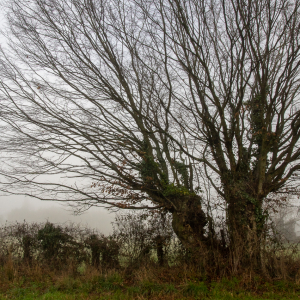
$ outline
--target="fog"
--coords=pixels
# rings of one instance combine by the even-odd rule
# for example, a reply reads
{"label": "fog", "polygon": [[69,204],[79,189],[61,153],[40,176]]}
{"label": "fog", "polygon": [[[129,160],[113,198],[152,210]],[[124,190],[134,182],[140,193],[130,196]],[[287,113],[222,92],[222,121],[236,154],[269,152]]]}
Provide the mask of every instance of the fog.
{"label": "fog", "polygon": [[[43,222],[47,221],[55,223],[64,223],[71,222],[78,223],[91,228],[95,228],[105,234],[111,233],[112,227],[111,222],[114,221],[114,217],[115,215],[102,208],[93,208],[79,216],[75,216],[67,205],[62,205],[56,202],[47,201],[42,201],[28,197],[18,196],[0,196],[0,225],[6,224],[4,222],[22,222],[25,220],[28,222]],[[4,29],[5,20],[4,16],[5,6],[1,5],[2,1],[0,4],[0,21],[1,29]],[[0,34],[0,46],[4,47],[6,44],[4,36]]]}
{"label": "fog", "polygon": [[38,200],[20,196],[10,196],[6,197],[0,197],[0,225],[2,225],[6,222],[12,223],[13,222],[23,222],[24,220],[28,222],[44,222],[48,221],[54,223],[68,223],[70,222],[79,223],[83,226],[94,228],[105,234],[109,234],[112,230],[112,223],[114,220],[115,214],[109,212],[103,208],[92,208],[86,212],[78,216],[74,215],[70,207],[56,202]]}

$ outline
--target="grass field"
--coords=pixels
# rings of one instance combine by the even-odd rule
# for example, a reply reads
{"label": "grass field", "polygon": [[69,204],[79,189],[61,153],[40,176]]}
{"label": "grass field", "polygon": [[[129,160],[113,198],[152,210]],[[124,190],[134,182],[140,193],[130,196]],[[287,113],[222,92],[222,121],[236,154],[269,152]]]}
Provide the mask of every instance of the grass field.
{"label": "grass field", "polygon": [[72,299],[76,300],[81,299],[105,299],[109,300],[126,299],[164,299],[168,300],[183,299],[214,299],[218,300],[243,299],[300,299],[300,284],[294,283],[287,281],[265,281],[260,277],[241,279],[234,278],[211,281],[204,278],[200,279],[191,272],[187,273],[177,270],[168,268],[157,270],[159,273],[154,270],[143,267],[139,270],[135,270],[128,274],[122,272],[110,271],[103,276],[99,271],[92,269],[82,271],[76,275],[69,271],[62,272],[47,270],[36,267],[23,273],[21,269],[14,273],[10,269],[1,267],[0,272],[0,300],[5,299],[22,299],[27,300],[34,299],[49,300]]}
{"label": "grass field", "polygon": [[176,286],[172,284],[157,284],[148,282],[138,285],[126,286],[126,285],[108,281],[101,281],[90,283],[82,283],[75,280],[68,280],[63,285],[59,284],[47,285],[37,282],[28,283],[25,285],[11,285],[10,288],[0,294],[0,299],[41,299],[45,300],[74,299],[127,299],[216,299],[224,300],[235,299],[300,299],[300,290],[295,287],[291,287],[282,289],[275,286],[263,286],[259,289],[255,291],[248,291],[240,288],[236,289],[232,289],[228,286],[222,283],[214,283],[209,287],[203,282],[196,283],[190,282],[180,286]]}

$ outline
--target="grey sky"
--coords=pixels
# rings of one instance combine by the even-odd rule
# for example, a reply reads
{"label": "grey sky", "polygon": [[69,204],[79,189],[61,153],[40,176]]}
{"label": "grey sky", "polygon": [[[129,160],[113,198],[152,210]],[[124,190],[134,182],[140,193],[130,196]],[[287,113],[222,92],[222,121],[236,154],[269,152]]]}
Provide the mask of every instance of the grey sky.
{"label": "grey sky", "polygon": [[[27,197],[17,196],[9,196],[1,197],[0,195],[0,225],[5,223],[6,221],[11,222],[21,222],[25,220],[28,222],[44,222],[48,220],[49,222],[60,223],[71,222],[80,223],[85,226],[88,226],[92,228],[96,228],[104,234],[108,234],[112,229],[111,222],[114,221],[114,214],[110,213],[106,210],[102,208],[93,208],[79,216],[74,216],[68,207],[56,202],[47,202]],[[0,29],[3,29],[4,22],[4,14],[5,6],[1,5],[6,3],[0,0]],[[5,46],[5,41],[0,31],[0,46]]]}
{"label": "grey sky", "polygon": [[78,223],[91,228],[97,228],[101,233],[108,234],[112,229],[111,221],[114,221],[114,214],[102,208],[91,208],[90,210],[79,216],[74,216],[69,207],[55,202],[47,202],[20,196],[8,196],[6,197],[0,197],[0,225],[2,225],[6,222],[22,222],[25,220],[28,222],[43,222],[47,221],[55,223],[66,223],[71,222]]}

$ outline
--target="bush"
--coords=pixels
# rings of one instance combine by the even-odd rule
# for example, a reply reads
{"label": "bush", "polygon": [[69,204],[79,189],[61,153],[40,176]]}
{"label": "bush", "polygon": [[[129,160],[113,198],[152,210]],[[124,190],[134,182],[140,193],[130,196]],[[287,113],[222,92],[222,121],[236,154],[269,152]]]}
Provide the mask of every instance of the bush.
{"label": "bush", "polygon": [[63,232],[62,228],[59,226],[55,226],[54,224],[47,222],[44,227],[38,231],[37,239],[40,241],[41,248],[45,259],[50,261],[58,259],[63,249],[63,248],[67,242],[71,241],[71,237]]}
{"label": "bush", "polygon": [[3,263],[10,254],[15,260],[19,261],[23,260],[28,263],[31,263],[32,259],[38,257],[40,252],[38,248],[39,248],[37,237],[38,230],[43,226],[37,223],[32,223],[30,224],[24,221],[23,223],[17,222],[13,224],[6,224],[0,228],[0,259]]}
{"label": "bush", "polygon": [[88,259],[88,254],[83,240],[81,236],[76,235],[76,230],[73,229],[80,229],[73,226],[66,226],[64,227],[47,222],[42,229],[38,230],[37,239],[40,243],[40,246],[43,257],[43,259],[49,263],[56,263],[56,266],[60,266],[61,263],[74,263],[78,264]]}
{"label": "bush", "polygon": [[136,212],[117,215],[114,224],[113,222],[114,231],[114,235],[121,245],[120,254],[127,263],[132,266],[151,260],[151,258],[158,262],[162,265],[169,262],[171,254],[174,248],[176,237],[172,228],[170,215],[163,214],[157,211],[147,213],[143,212],[137,213]]}
{"label": "bush", "polygon": [[[105,268],[119,268],[119,251],[120,247],[119,242],[115,240],[113,236],[108,236],[100,235],[93,233],[86,239],[85,243],[89,248],[91,252],[91,262],[94,267],[99,268],[101,261],[101,266]],[[99,259],[101,255],[101,260]]]}

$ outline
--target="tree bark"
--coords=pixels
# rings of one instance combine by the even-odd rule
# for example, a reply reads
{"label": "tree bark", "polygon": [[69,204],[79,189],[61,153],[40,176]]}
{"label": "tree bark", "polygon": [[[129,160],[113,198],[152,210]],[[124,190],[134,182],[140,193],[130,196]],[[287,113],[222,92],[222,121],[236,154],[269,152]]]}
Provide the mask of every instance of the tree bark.
{"label": "tree bark", "polygon": [[261,241],[263,228],[265,224],[265,216],[262,207],[262,201],[253,195],[240,191],[230,195],[227,200],[228,205],[227,212],[227,218],[228,230],[230,241],[230,250],[232,257],[234,266],[246,267],[250,267],[256,269],[260,269],[261,263],[260,259],[261,255]]}
{"label": "tree bark", "polygon": [[191,254],[189,259],[192,260],[189,262],[197,263],[202,253],[207,250],[207,237],[205,233],[205,227],[208,221],[206,215],[202,209],[199,196],[192,196],[181,199],[181,203],[180,207],[176,210],[172,212],[172,226],[175,233],[180,241],[187,251]]}

